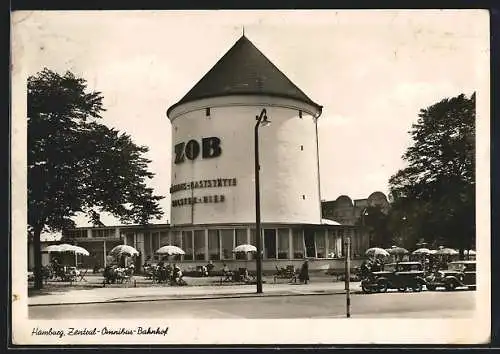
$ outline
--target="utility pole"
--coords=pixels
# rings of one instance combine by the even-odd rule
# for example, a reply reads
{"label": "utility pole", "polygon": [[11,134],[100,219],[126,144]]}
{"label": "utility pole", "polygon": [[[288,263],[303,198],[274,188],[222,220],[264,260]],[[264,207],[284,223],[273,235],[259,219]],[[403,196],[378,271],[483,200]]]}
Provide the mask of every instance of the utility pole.
{"label": "utility pole", "polygon": [[266,109],[262,109],[260,115],[256,117],[257,122],[254,129],[255,156],[255,185],[256,229],[256,247],[257,251],[256,256],[256,293],[262,293],[262,258],[261,221],[260,198],[260,173],[259,150],[259,128],[261,125],[265,126],[270,124],[266,113]]}
{"label": "utility pole", "polygon": [[346,254],[345,257],[345,280],[346,300],[346,317],[350,319],[350,236],[346,235],[344,239],[345,243]]}

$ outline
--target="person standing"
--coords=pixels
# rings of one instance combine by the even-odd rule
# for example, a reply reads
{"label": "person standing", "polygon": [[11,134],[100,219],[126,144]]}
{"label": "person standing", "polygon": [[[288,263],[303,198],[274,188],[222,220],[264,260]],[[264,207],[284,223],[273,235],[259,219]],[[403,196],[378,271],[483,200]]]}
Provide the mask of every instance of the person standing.
{"label": "person standing", "polygon": [[302,265],[301,267],[300,276],[300,280],[305,284],[307,284],[309,280],[308,265],[308,260],[306,259]]}

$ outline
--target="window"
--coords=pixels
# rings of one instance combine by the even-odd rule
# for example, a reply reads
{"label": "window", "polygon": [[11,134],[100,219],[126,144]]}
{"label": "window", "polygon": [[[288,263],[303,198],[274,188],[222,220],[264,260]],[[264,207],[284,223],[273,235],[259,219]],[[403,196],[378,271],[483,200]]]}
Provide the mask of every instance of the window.
{"label": "window", "polygon": [[337,258],[338,256],[337,244],[336,239],[335,231],[333,230],[328,230],[328,253],[327,257],[330,258]]}
{"label": "window", "polygon": [[219,235],[218,230],[208,230],[208,238],[209,258],[211,260],[220,260],[219,243]]}
{"label": "window", "polygon": [[256,231],[255,229],[251,229],[250,232],[250,244],[256,246],[257,246],[256,243]]}
{"label": "window", "polygon": [[[235,232],[236,241],[235,243],[235,247],[244,244],[248,244],[247,239],[247,229],[236,229]],[[247,259],[247,255],[243,253],[235,253],[236,259]]]}
{"label": "window", "polygon": [[153,234],[152,232],[152,249],[153,253],[160,248],[159,243],[159,234],[158,232],[154,232]]}
{"label": "window", "polygon": [[[182,236],[180,231],[174,231],[172,234],[172,245],[182,248],[183,247],[182,242]],[[177,261],[181,259],[182,258],[178,255],[170,257],[172,260],[176,260]]]}
{"label": "window", "polygon": [[146,256],[152,256],[153,253],[150,240],[151,234],[150,232],[144,232],[143,236],[144,244],[144,252]]}
{"label": "window", "polygon": [[325,231],[323,230],[318,230],[315,232],[316,250],[316,257],[319,258],[326,258],[326,252],[325,235]]}
{"label": "window", "polygon": [[203,230],[195,230],[194,233],[194,239],[195,259],[198,260],[205,260],[205,231]]}
{"label": "window", "polygon": [[160,232],[160,247],[171,244],[170,243],[170,238],[168,232]]}
{"label": "window", "polygon": [[264,229],[264,254],[267,259],[276,259],[276,229]]}
{"label": "window", "polygon": [[79,238],[87,238],[87,230],[69,230],[63,232],[64,238],[70,239]]}
{"label": "window", "polygon": [[233,259],[233,252],[232,252],[234,248],[233,244],[234,230],[232,229],[221,229],[220,232],[221,243],[222,255],[223,259]]}
{"label": "window", "polygon": [[181,232],[179,231],[174,231],[171,236],[171,244],[176,246],[182,248],[182,243]]}
{"label": "window", "polygon": [[124,234],[124,242],[128,245],[134,247],[135,247],[134,242],[134,233],[128,233]]}
{"label": "window", "polygon": [[337,245],[340,245],[339,257],[343,257],[344,255],[343,247],[344,235],[344,230],[342,229],[340,229],[338,230]]}
{"label": "window", "polygon": [[292,246],[293,244],[293,257],[297,259],[305,258],[304,257],[304,251],[303,234],[301,229],[293,229],[292,231],[293,241]]}
{"label": "window", "polygon": [[[256,240],[256,231],[255,229],[251,229],[250,232],[250,244],[255,246],[256,247],[257,247]],[[249,258],[253,260],[253,259],[257,258],[254,256],[256,255],[255,253],[251,253],[250,255],[249,253]]]}
{"label": "window", "polygon": [[316,257],[315,240],[314,236],[314,232],[311,230],[306,230],[308,229],[304,230],[304,240],[306,251],[306,257]]}
{"label": "window", "polygon": [[96,229],[98,230],[93,229],[92,232],[92,237],[95,238],[105,238],[114,237],[115,233],[115,230],[113,229]]}
{"label": "window", "polygon": [[279,229],[278,230],[278,258],[281,259],[288,259],[289,243],[289,229],[281,228]]}
{"label": "window", "polygon": [[184,260],[193,260],[193,250],[192,235],[192,231],[182,231],[182,243],[184,248],[183,249],[185,253],[184,258]]}

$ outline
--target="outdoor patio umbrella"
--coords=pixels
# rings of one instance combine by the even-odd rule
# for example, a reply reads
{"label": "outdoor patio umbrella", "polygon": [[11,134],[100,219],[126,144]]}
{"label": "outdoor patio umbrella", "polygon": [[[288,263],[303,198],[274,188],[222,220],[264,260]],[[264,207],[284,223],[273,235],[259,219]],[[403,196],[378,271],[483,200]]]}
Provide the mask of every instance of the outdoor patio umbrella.
{"label": "outdoor patio umbrella", "polygon": [[371,247],[373,248],[370,248],[365,251],[365,255],[369,257],[374,257],[381,256],[386,257],[390,255],[387,251],[381,248],[375,247]]}
{"label": "outdoor patio umbrella", "polygon": [[176,246],[172,245],[165,245],[167,246],[163,246],[155,251],[155,253],[169,256],[178,255],[184,255],[185,253],[182,249]]}
{"label": "outdoor patio umbrella", "polygon": [[255,246],[248,244],[243,244],[234,248],[233,251],[235,253],[244,253],[253,252],[257,252],[257,250]]}
{"label": "outdoor patio umbrella", "polygon": [[127,245],[118,245],[109,251],[109,254],[115,256],[127,255],[128,256],[139,255],[139,251],[134,248],[134,247]]}
{"label": "outdoor patio umbrella", "polygon": [[185,253],[182,249],[176,246],[172,245],[167,245],[157,249],[155,253],[159,254],[172,255],[184,255]]}
{"label": "outdoor patio umbrella", "polygon": [[420,248],[412,252],[412,254],[417,255],[427,255],[432,253],[432,251],[426,248]]}
{"label": "outdoor patio umbrella", "polygon": [[[248,244],[241,244],[243,245],[239,245],[233,249],[233,253],[244,253],[245,255],[249,253],[257,252],[257,250],[255,246]],[[246,257],[245,259],[245,263],[247,266],[248,257]]]}
{"label": "outdoor patio umbrella", "polygon": [[50,245],[46,247],[41,251],[44,252],[61,252],[61,251],[59,246],[61,245]]}
{"label": "outdoor patio umbrella", "polygon": [[459,252],[455,250],[450,248],[441,248],[437,250],[435,254],[440,255],[457,255],[458,253]]}
{"label": "outdoor patio umbrella", "polygon": [[409,251],[404,248],[396,246],[392,246],[392,247],[386,250],[389,254],[394,255],[404,255],[409,253]]}
{"label": "outdoor patio umbrella", "polygon": [[66,252],[75,254],[75,265],[77,265],[77,254],[81,254],[86,256],[90,255],[88,251],[82,247],[68,244],[61,244],[57,245],[51,245],[42,250],[48,252],[64,253]]}
{"label": "outdoor patio umbrella", "polygon": [[74,252],[76,254],[80,254],[85,256],[89,256],[90,255],[88,251],[84,248],[80,246],[72,245],[70,252]]}

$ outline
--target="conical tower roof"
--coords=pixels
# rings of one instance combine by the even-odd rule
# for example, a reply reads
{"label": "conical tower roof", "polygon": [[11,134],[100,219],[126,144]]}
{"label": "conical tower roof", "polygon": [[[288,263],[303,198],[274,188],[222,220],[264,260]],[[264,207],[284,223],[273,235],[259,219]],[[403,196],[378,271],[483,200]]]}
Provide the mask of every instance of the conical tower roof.
{"label": "conical tower roof", "polygon": [[314,102],[294,84],[249,40],[243,35],[233,46],[181,100],[168,109],[167,116],[176,107],[184,103],[206,98],[234,95],[256,95],[273,96],[294,99],[312,105],[321,110],[321,106]]}

